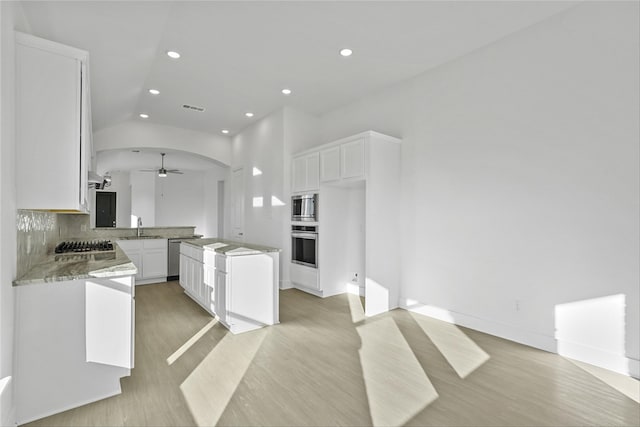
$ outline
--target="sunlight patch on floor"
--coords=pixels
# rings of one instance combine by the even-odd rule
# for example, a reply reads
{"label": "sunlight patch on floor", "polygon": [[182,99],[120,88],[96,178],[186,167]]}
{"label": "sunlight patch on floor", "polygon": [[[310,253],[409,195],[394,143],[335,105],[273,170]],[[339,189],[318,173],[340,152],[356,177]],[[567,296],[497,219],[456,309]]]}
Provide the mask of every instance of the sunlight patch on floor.
{"label": "sunlight patch on floor", "polygon": [[359,351],[360,360],[373,426],[390,426],[403,425],[432,402],[438,398],[437,392],[393,319],[387,317],[355,327],[361,339],[361,347]]}
{"label": "sunlight patch on floor", "polygon": [[488,360],[490,356],[454,324],[449,323],[413,313],[409,313],[412,317],[442,354],[450,365],[456,372],[460,378],[465,378]]}
{"label": "sunlight patch on floor", "polygon": [[167,359],[167,364],[171,365],[181,356],[187,351],[207,332],[217,323],[217,319],[213,319],[204,326],[204,327],[188,340],[179,348],[171,355]]}
{"label": "sunlight patch on floor", "polygon": [[198,426],[211,426],[216,425],[253,360],[268,332],[267,328],[237,335],[227,333],[222,339],[182,383],[180,387],[189,408]]}
{"label": "sunlight patch on floor", "polygon": [[347,295],[349,303],[350,312],[353,323],[357,323],[362,321],[366,318],[364,310],[360,296],[355,294],[348,293]]}
{"label": "sunlight patch on floor", "polygon": [[590,374],[602,381],[608,385],[636,402],[640,403],[640,381],[634,378],[602,368],[572,359],[566,358],[569,361]]}

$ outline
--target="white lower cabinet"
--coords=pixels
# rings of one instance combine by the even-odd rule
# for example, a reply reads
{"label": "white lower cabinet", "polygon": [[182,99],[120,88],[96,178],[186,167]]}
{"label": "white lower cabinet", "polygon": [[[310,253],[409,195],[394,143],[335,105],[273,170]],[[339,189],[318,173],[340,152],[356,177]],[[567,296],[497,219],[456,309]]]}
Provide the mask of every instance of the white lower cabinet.
{"label": "white lower cabinet", "polygon": [[168,264],[167,251],[167,239],[129,239],[115,241],[138,269],[136,276],[136,285],[162,282],[166,281]]}
{"label": "white lower cabinet", "polygon": [[203,249],[181,243],[180,266],[180,283],[190,297],[211,314],[215,315],[214,309],[211,303],[211,295],[215,280],[215,276],[214,272],[210,272],[203,262],[202,253]]}
{"label": "white lower cabinet", "polygon": [[53,414],[121,393],[120,378],[130,375],[134,360],[135,312],[134,281],[132,276],[98,278],[25,285],[14,287],[16,299],[15,320],[15,355],[14,370],[16,413],[17,424],[23,424]]}

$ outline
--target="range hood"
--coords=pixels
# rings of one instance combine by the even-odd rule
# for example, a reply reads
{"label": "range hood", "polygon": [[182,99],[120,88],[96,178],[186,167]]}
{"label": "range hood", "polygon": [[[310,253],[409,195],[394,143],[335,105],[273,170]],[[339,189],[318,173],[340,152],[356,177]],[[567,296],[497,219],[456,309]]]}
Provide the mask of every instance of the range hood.
{"label": "range hood", "polygon": [[88,183],[91,184],[102,184],[104,180],[104,178],[96,173],[92,171],[88,171]]}
{"label": "range hood", "polygon": [[88,180],[89,188],[102,189],[106,188],[106,187],[110,186],[111,182],[111,178],[108,174],[103,177],[92,171],[88,171]]}

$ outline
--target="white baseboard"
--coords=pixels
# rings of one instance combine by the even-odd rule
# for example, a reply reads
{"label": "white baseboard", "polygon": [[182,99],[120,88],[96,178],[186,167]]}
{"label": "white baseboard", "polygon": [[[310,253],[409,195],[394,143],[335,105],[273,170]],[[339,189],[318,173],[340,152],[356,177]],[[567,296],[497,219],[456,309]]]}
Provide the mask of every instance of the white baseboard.
{"label": "white baseboard", "polygon": [[299,290],[313,295],[319,297],[323,297],[323,292],[318,290],[311,289],[298,284],[292,282],[292,284],[294,288]]}
{"label": "white baseboard", "polygon": [[640,361],[618,354],[612,353],[608,351],[583,345],[578,343],[575,343],[564,340],[557,340],[557,353],[563,356],[626,375],[629,375],[635,378],[639,378],[640,372]]}
{"label": "white baseboard", "polygon": [[440,320],[475,330],[546,351],[557,354],[637,378],[640,373],[640,361],[623,356],[609,353],[601,350],[556,340],[555,337],[526,330],[513,326],[456,312],[433,306],[408,301],[404,301],[400,304],[400,308]]}
{"label": "white baseboard", "polygon": [[290,289],[294,288],[294,286],[292,282],[290,281],[281,280],[279,284],[279,289],[282,290]]}
{"label": "white baseboard", "polygon": [[364,286],[360,286],[356,283],[347,283],[346,286],[346,291],[347,293],[357,295],[361,297],[365,296],[365,290]]}
{"label": "white baseboard", "polygon": [[161,277],[157,278],[153,278],[141,280],[136,280],[135,283],[136,286],[141,285],[153,284],[158,283],[162,283],[168,281],[166,280],[167,278],[165,277]]}

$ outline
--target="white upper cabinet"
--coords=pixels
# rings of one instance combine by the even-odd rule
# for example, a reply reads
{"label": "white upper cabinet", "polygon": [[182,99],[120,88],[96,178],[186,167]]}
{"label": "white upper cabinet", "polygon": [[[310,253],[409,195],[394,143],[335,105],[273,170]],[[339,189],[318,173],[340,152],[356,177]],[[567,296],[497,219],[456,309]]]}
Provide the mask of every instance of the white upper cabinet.
{"label": "white upper cabinet", "polygon": [[363,179],[365,175],[365,149],[364,138],[360,137],[352,141],[344,142],[338,145],[334,145],[320,151],[320,182],[327,182],[338,181],[342,179]]}
{"label": "white upper cabinet", "polygon": [[16,33],[16,164],[17,209],[38,209],[83,212],[88,212],[88,187],[87,176],[92,157],[91,126],[87,62],[88,58],[87,52],[21,33]]}
{"label": "white upper cabinet", "polygon": [[292,191],[295,192],[311,191],[318,190],[319,186],[319,153],[314,153],[294,158],[292,167],[293,169],[293,175]]}
{"label": "white upper cabinet", "polygon": [[341,171],[341,179],[356,178],[364,178],[364,138],[359,138],[355,140],[340,145]]}
{"label": "white upper cabinet", "polygon": [[340,179],[340,147],[334,147],[320,151],[320,182],[328,182]]}

